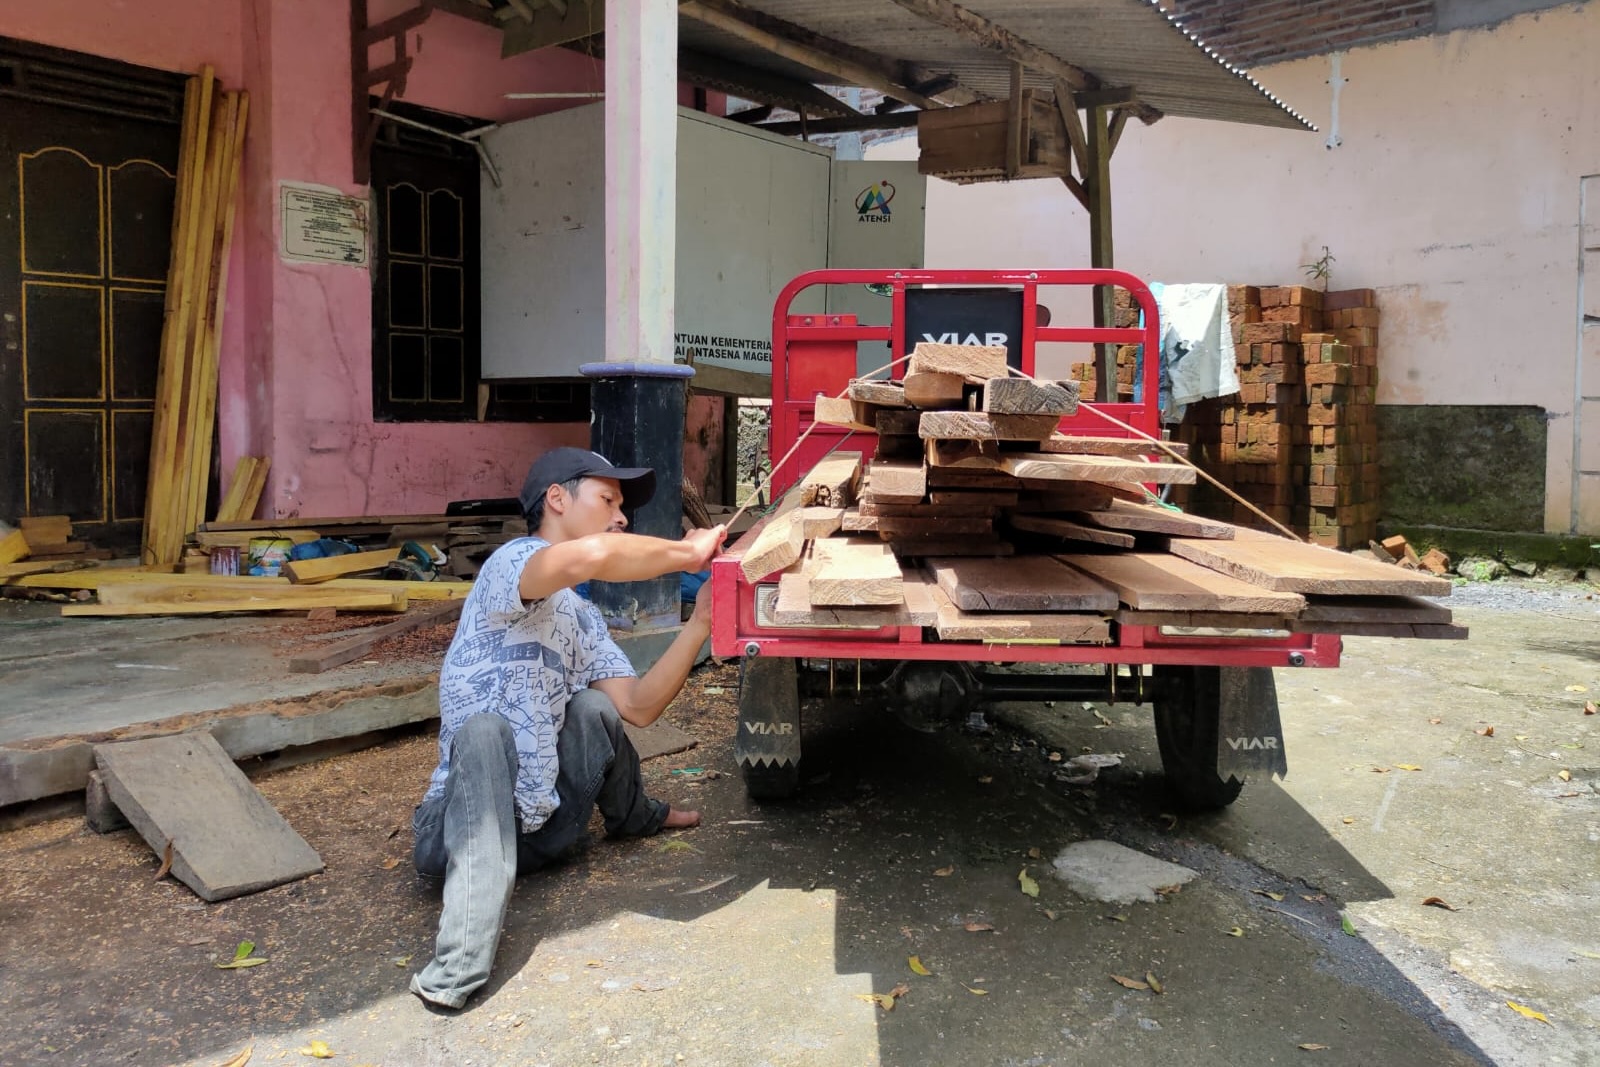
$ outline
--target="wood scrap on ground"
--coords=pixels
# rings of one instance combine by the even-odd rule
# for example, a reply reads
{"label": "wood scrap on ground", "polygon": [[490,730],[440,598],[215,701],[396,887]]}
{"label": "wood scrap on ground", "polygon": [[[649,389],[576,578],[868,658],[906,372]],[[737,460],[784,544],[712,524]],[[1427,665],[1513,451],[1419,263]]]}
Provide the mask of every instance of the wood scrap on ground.
{"label": "wood scrap on ground", "polygon": [[292,657],[288,668],[294,673],[319,673],[367,656],[379,642],[420,629],[458,620],[465,602],[458,600],[428,605],[408,612],[405,616],[392,622],[365,629],[362,633]]}

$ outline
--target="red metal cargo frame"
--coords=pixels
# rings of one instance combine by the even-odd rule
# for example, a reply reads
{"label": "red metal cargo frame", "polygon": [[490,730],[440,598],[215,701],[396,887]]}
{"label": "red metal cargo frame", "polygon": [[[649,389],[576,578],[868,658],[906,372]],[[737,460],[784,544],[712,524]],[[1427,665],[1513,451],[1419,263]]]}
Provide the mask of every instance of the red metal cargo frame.
{"label": "red metal cargo frame", "polygon": [[[857,341],[888,341],[895,360],[908,352],[904,317],[907,286],[988,286],[1020,289],[1022,296],[1021,370],[1032,375],[1038,342],[1141,344],[1145,383],[1155,382],[1160,333],[1157,308],[1148,287],[1134,275],[1114,270],[970,271],[943,270],[819,270],[799,275],[780,292],[773,312],[770,456],[776,462],[810,425],[815,395],[838,395],[857,372]],[[1293,634],[1280,638],[1163,635],[1159,627],[1113,624],[1113,641],[1106,645],[1041,645],[929,640],[919,626],[853,630],[763,627],[756,623],[756,586],[744,577],[738,556],[725,553],[712,564],[713,650],[720,657],[754,655],[802,658],[1137,664],[1255,667],[1337,667],[1343,646],[1339,636]],[[1039,286],[1108,286],[1127,289],[1144,315],[1143,328],[1035,325]],[[892,287],[891,326],[858,325],[853,315],[789,314],[796,295],[815,285],[888,285]],[[851,437],[849,450],[872,454],[875,435],[819,425],[774,479],[771,499],[778,499],[816,462]],[[1159,407],[1154,388],[1146,388],[1143,402],[1092,405],[1151,436],[1159,436]],[[1092,413],[1085,402],[1076,415],[1061,419],[1061,432],[1093,436],[1133,436]],[[754,542],[760,523],[741,539],[736,549]],[[903,377],[904,364],[892,376]]]}

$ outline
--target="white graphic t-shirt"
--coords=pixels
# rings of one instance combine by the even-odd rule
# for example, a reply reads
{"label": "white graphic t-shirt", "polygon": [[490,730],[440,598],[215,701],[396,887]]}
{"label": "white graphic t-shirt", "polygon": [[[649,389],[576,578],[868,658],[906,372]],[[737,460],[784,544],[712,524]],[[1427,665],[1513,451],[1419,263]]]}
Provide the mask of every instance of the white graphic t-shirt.
{"label": "white graphic t-shirt", "polygon": [[562,589],[541,601],[523,602],[519,590],[520,577],[529,558],[550,543],[537,537],[516,539],[502,546],[485,562],[464,605],[460,622],[440,673],[440,761],[423,800],[442,795],[448,773],[453,735],[469,715],[488,712],[500,715],[512,724],[518,756],[515,803],[524,834],[541,827],[557,808],[557,733],[563,724],[567,702],[576,693],[601,679],[636,676],[632,664],[612,640],[598,609],[571,589]]}

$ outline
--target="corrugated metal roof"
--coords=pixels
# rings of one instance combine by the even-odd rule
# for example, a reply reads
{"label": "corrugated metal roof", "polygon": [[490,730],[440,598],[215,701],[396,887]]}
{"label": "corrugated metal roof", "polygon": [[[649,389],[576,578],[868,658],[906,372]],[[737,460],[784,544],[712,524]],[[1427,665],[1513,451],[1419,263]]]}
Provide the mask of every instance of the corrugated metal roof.
{"label": "corrugated metal roof", "polygon": [[[1169,115],[1299,129],[1316,127],[1184,29],[1152,0],[971,0],[961,6],[1044,51],[1091,74],[1107,88],[1133,88],[1141,101]],[[964,86],[987,97],[1004,98],[1009,92],[1010,60],[1004,55],[886,0],[743,0],[746,7],[801,26],[827,38],[877,53],[889,61],[910,64],[923,71],[954,75]],[[679,23],[681,44],[782,75],[823,84],[839,84],[838,78],[779,57],[704,24],[686,18]],[[1029,70],[1024,84],[1051,88],[1051,78]]]}

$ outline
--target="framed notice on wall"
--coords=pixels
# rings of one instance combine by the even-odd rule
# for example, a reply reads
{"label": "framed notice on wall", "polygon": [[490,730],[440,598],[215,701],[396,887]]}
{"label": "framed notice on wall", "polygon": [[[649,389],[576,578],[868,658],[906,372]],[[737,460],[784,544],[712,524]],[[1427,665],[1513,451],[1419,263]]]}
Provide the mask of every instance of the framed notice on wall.
{"label": "framed notice on wall", "polygon": [[280,183],[282,230],[280,253],[284,259],[297,262],[336,263],[365,267],[368,261],[369,203],[366,198],[347,196],[329,187],[284,181]]}

